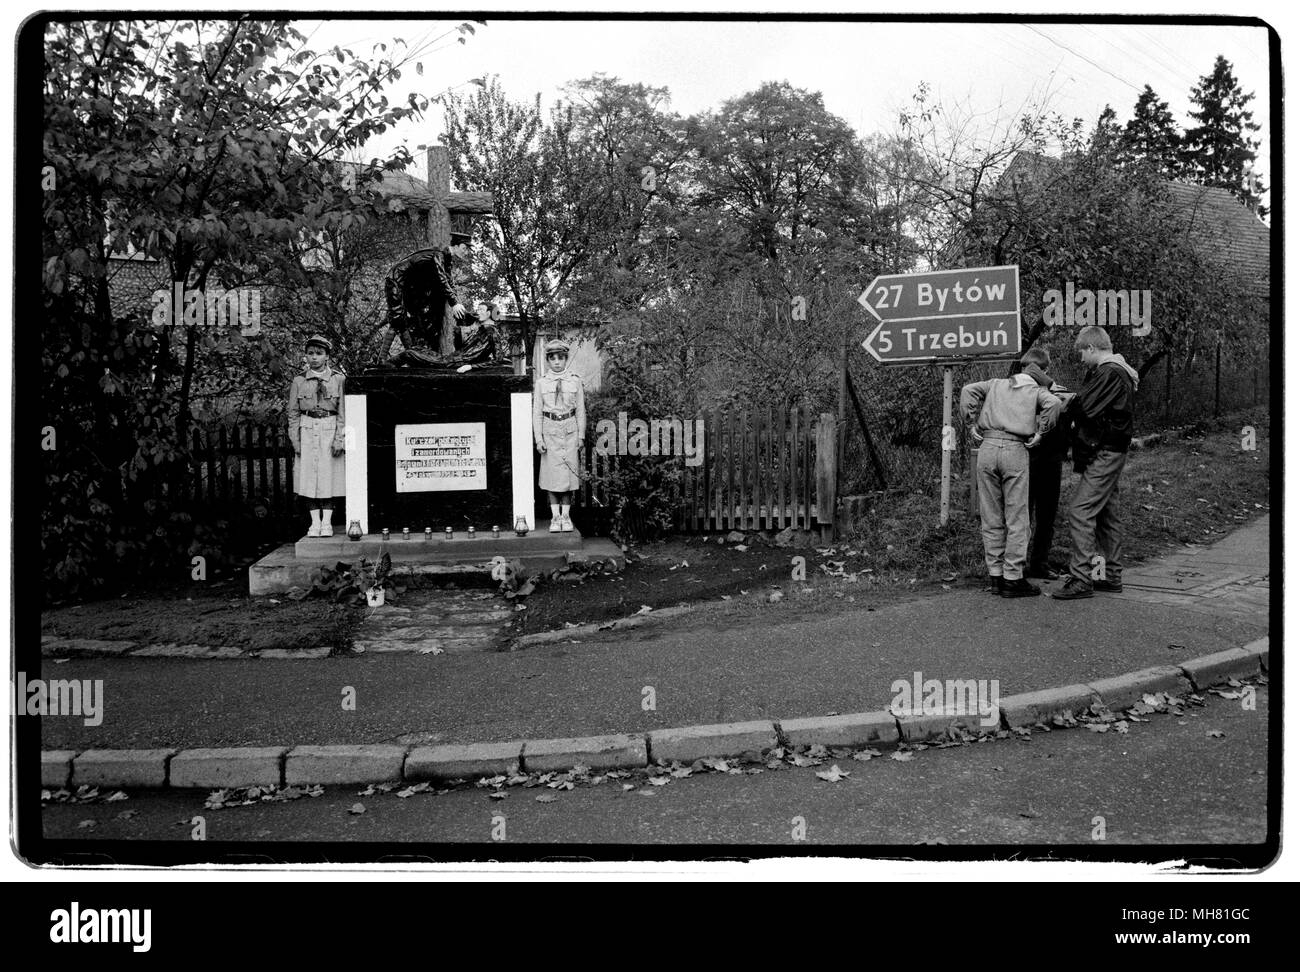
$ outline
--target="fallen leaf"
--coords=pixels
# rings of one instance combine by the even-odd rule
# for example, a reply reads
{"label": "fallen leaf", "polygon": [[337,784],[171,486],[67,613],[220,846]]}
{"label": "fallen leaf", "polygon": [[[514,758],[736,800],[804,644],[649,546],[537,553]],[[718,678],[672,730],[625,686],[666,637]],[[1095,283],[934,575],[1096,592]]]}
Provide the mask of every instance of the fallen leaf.
{"label": "fallen leaf", "polygon": [[897,751],[891,754],[890,758],[897,761],[909,761],[913,759],[913,754],[909,752]]}
{"label": "fallen leaf", "polygon": [[1208,730],[1205,734],[1207,738],[1225,738],[1225,733],[1220,730]]}
{"label": "fallen leaf", "polygon": [[495,791],[487,795],[489,799],[500,800],[507,798],[509,792],[505,791]]}
{"label": "fallen leaf", "polygon": [[664,776],[660,776],[656,777],[650,777],[647,782],[653,786],[664,786],[669,782],[669,778]]}
{"label": "fallen leaf", "polygon": [[535,797],[535,801],[541,803],[548,803],[555,802],[558,798],[554,793],[545,793]]}
{"label": "fallen leaf", "polygon": [[646,614],[650,613],[653,609],[648,605],[641,605],[640,609],[632,616],[637,616]]}
{"label": "fallen leaf", "polygon": [[358,815],[366,812],[366,807],[361,803],[356,803],[349,808],[348,812],[351,814]]}
{"label": "fallen leaf", "polygon": [[838,764],[834,764],[828,770],[815,772],[816,777],[825,781],[834,783],[850,776],[848,772],[841,770]]}

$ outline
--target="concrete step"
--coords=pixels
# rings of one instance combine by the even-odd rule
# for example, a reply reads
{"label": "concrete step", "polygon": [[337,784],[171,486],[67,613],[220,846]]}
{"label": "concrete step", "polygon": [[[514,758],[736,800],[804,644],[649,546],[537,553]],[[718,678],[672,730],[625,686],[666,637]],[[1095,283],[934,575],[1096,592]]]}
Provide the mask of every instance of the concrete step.
{"label": "concrete step", "polygon": [[377,560],[386,550],[394,562],[454,562],[492,558],[499,555],[509,559],[531,553],[550,553],[582,549],[583,537],[578,530],[553,533],[549,531],[550,521],[540,521],[536,529],[522,537],[503,527],[500,538],[493,538],[490,531],[480,530],[473,540],[462,530],[456,532],[450,541],[436,531],[431,539],[426,540],[421,527],[418,532],[413,527],[410,539],[404,539],[399,528],[385,542],[380,534],[368,534],[353,542],[337,526],[335,536],[321,538],[303,537],[294,544],[295,555],[300,558],[345,560],[350,563],[361,557]]}

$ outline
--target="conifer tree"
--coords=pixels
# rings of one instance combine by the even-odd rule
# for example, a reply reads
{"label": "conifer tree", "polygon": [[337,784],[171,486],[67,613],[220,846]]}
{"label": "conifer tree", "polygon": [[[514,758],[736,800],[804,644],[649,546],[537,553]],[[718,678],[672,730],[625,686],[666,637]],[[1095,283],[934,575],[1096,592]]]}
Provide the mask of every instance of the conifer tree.
{"label": "conifer tree", "polygon": [[1249,136],[1261,126],[1253,121],[1253,113],[1246,107],[1255,94],[1243,92],[1229,62],[1220,54],[1211,73],[1201,78],[1189,95],[1196,108],[1189,114],[1196,123],[1187,130],[1184,140],[1183,158],[1187,177],[1201,184],[1229,189],[1249,206],[1257,210],[1264,187],[1251,168],[1260,142]]}
{"label": "conifer tree", "polygon": [[1146,85],[1135,104],[1133,117],[1126,125],[1120,138],[1122,157],[1126,165],[1148,166],[1155,174],[1168,179],[1182,176],[1182,161],[1180,155],[1183,140],[1166,101],[1161,101],[1150,85]]}

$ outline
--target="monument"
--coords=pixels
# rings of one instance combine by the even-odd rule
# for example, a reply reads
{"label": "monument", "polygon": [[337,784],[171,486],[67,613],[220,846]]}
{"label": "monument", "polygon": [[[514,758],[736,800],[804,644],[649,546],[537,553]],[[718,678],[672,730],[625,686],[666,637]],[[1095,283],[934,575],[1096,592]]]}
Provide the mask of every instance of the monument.
{"label": "monument", "polygon": [[585,540],[578,532],[554,533],[538,522],[531,377],[503,362],[506,348],[487,313],[471,318],[457,295],[448,256],[454,246],[469,244],[468,217],[492,214],[491,193],[451,193],[446,147],[429,149],[430,209],[427,246],[396,262],[384,283],[389,322],[402,344],[402,351],[346,380],[345,511],[334,536],[306,537],[273,553],[250,568],[250,592],[259,595],[310,585],[313,570],[388,552],[395,566],[431,573],[485,572],[494,556],[521,560],[529,567],[559,566],[594,557],[620,568],[625,562],[619,547],[608,540]]}

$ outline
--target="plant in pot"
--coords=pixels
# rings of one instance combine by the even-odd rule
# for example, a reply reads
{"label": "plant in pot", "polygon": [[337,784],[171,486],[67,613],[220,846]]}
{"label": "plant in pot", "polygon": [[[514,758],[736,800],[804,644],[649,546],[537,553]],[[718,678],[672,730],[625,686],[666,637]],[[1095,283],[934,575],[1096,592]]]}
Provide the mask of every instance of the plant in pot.
{"label": "plant in pot", "polygon": [[354,565],[340,562],[333,568],[323,568],[314,580],[313,590],[317,593],[333,597],[336,601],[357,604],[366,604],[373,607],[382,606],[404,590],[396,585],[391,576],[391,557],[385,552],[377,563],[361,557]]}

